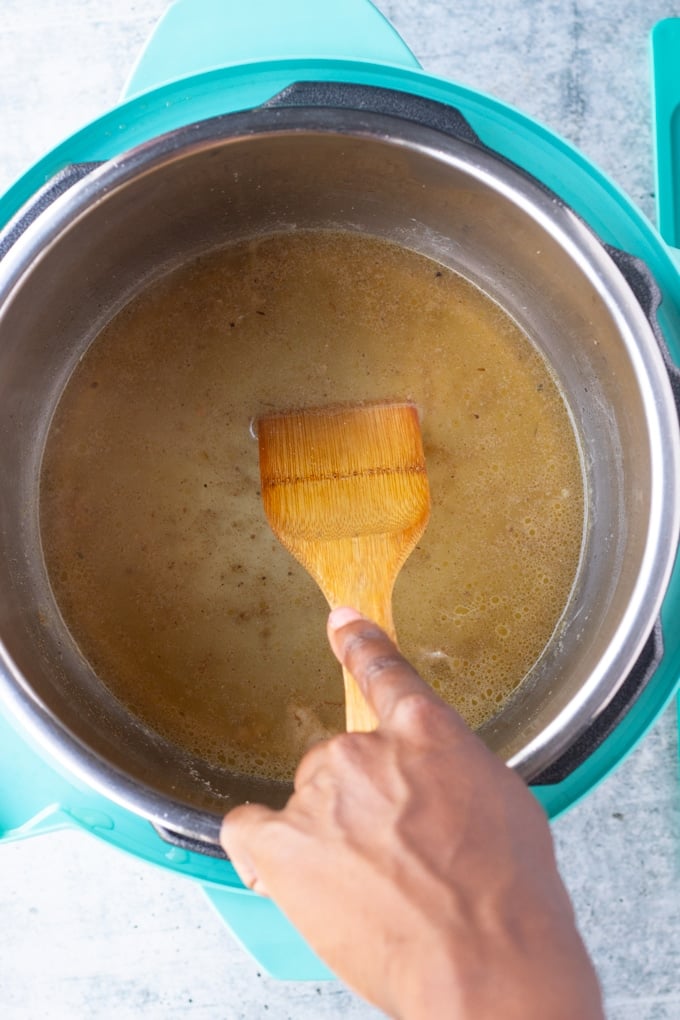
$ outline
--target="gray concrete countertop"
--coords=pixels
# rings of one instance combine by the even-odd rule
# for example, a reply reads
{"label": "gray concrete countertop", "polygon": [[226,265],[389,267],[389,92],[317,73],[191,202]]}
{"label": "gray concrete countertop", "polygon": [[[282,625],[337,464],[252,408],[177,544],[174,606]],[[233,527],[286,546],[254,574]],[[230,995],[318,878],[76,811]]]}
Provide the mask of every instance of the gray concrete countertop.
{"label": "gray concrete countertop", "polygon": [[[0,847],[0,1011],[7,1020],[107,1020],[159,1020],[182,1015],[194,1020],[366,1018],[378,1015],[339,984],[282,984],[268,978],[235,943],[194,883],[153,868],[80,832],[66,831]],[[670,0],[569,0],[460,0],[456,6],[440,0],[379,0],[378,4],[428,70],[504,100],[566,137],[616,182],[651,219],[654,211],[648,52],[649,30],[658,19],[680,13]],[[671,1020],[680,1016],[680,823],[675,710],[668,710],[636,752],[594,793],[554,824],[559,859],[584,935],[603,983],[609,1020]],[[167,0],[0,0],[0,192],[44,151],[115,103],[127,71]]]}

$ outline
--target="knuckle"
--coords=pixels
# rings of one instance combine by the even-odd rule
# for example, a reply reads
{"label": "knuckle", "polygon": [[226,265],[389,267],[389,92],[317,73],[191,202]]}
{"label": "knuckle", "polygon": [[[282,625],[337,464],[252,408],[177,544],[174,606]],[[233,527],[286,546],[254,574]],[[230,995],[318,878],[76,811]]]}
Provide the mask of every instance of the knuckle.
{"label": "knuckle", "polygon": [[342,733],[331,739],[328,744],[328,755],[323,773],[323,782],[332,784],[336,783],[345,784],[350,776],[354,776],[358,773],[363,774],[366,767],[366,755],[369,749],[367,745],[370,741],[370,734],[354,732],[356,733]]}
{"label": "knuckle", "polygon": [[427,692],[415,692],[406,695],[397,702],[393,711],[393,723],[402,730],[416,736],[428,736],[438,724],[438,706]]}
{"label": "knuckle", "polygon": [[348,635],[345,642],[343,651],[346,662],[351,668],[362,665],[364,661],[371,658],[375,651],[386,639],[384,634],[378,629],[369,625]]}
{"label": "knuckle", "polygon": [[297,793],[309,792],[320,787],[325,788],[344,778],[350,771],[362,767],[359,763],[363,760],[364,750],[362,740],[367,734],[351,733],[347,732],[339,734],[324,742],[323,746],[316,749],[312,759],[308,754],[298,767],[295,780],[295,789]]}
{"label": "knuckle", "polygon": [[368,638],[358,641],[348,654],[345,663],[353,675],[360,678],[368,684],[383,677],[394,670],[402,669],[406,664],[399,652],[381,635],[379,639],[373,640]]}
{"label": "knuckle", "polygon": [[331,739],[328,744],[328,750],[331,760],[337,763],[351,763],[357,760],[361,752],[361,744],[360,735],[355,733],[341,733]]}
{"label": "knuckle", "polygon": [[366,679],[370,681],[376,677],[403,665],[404,660],[397,654],[374,655],[364,663],[363,671]]}

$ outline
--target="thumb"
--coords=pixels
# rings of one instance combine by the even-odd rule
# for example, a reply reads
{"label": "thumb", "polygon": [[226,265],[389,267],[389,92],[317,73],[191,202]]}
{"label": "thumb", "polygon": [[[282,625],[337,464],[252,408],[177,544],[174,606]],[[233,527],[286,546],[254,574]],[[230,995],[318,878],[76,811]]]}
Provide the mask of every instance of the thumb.
{"label": "thumb", "polygon": [[410,695],[422,695],[436,702],[440,700],[412,666],[402,655],[387,634],[374,623],[351,608],[337,608],[330,613],[327,626],[328,637],[332,650],[340,662],[353,676],[369,704],[375,712],[380,723],[387,723],[399,702]]}
{"label": "thumb", "polygon": [[276,813],[263,805],[255,804],[246,804],[232,809],[223,820],[220,833],[220,843],[246,887],[262,895],[269,895],[264,885],[257,863],[259,859],[261,848],[267,846],[265,831],[268,824]]}

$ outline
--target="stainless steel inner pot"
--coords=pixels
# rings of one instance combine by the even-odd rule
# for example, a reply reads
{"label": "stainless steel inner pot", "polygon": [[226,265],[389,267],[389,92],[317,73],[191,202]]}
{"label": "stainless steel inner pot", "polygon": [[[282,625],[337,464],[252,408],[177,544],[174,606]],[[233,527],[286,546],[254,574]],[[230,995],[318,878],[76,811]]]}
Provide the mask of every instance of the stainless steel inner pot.
{"label": "stainless steel inner pot", "polygon": [[588,499],[582,560],[569,605],[548,648],[512,700],[482,733],[491,748],[529,780],[556,759],[604,710],[634,664],[658,614],[675,553],[678,530],[678,424],[669,381],[651,326],[615,262],[585,224],[542,186],[486,149],[415,122],[375,113],[327,109],[264,108],[193,125],[140,147],[94,170],[40,214],[0,263],[0,685],[13,712],[45,748],[95,788],[172,831],[216,840],[217,819],[230,804],[256,798],[280,805],[289,793],[285,787],[217,771],[152,734],[107,693],[80,654],[61,618],[44,571],[38,523],[38,483],[41,457],[52,413],[73,368],[104,324],[148,281],[195,256],[240,238],[299,227],[331,227],[381,236],[437,259],[479,285],[516,319],[551,364],[569,405],[581,447]]}

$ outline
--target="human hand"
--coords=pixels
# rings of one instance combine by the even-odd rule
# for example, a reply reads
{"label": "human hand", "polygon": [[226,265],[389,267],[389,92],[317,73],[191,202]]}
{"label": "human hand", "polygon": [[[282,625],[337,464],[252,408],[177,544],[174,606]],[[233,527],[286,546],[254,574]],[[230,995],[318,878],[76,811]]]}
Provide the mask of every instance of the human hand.
{"label": "human hand", "polygon": [[221,842],[247,886],[273,899],[335,973],[368,1000],[399,1020],[600,1020],[603,1016],[597,979],[577,931],[571,905],[556,866],[549,827],[545,815],[522,781],[492,754],[455,711],[436,696],[379,628],[353,611],[341,609],[330,614],[328,636],[336,657],[351,671],[380,720],[374,733],[344,733],[312,748],[297,769],[294,793],[282,812],[251,804],[232,809],[223,822]]}

